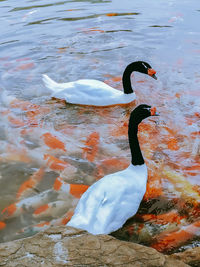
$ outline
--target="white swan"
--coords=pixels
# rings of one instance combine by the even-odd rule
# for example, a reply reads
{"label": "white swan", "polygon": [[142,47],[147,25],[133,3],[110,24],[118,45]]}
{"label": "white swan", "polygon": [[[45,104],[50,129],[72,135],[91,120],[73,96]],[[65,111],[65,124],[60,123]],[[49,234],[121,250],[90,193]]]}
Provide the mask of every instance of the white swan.
{"label": "white swan", "polygon": [[127,66],[123,74],[122,80],[123,84],[124,92],[113,88],[105,83],[97,80],[87,79],[83,79],[72,82],[64,83],[57,83],[48,77],[47,75],[43,74],[43,81],[46,87],[52,91],[51,97],[64,100],[69,103],[76,104],[84,105],[101,106],[107,106],[119,104],[126,104],[131,102],[135,100],[136,96],[132,88],[131,83],[131,75],[133,71],[141,72],[142,73],[147,74],[155,79],[157,79],[155,75],[156,71],[152,69],[148,63],[142,61],[138,61],[132,63]]}
{"label": "white swan", "polygon": [[88,189],[81,197],[73,215],[67,225],[70,226],[86,230],[93,234],[108,234],[122,227],[126,220],[131,217],[136,213],[146,190],[147,174],[147,168],[142,155],[137,137],[138,127],[139,123],[144,119],[150,116],[158,115],[155,108],[143,104],[138,106],[132,111],[129,122],[129,128],[128,132],[130,148],[132,157],[130,166],[124,170],[105,176],[90,187]]}

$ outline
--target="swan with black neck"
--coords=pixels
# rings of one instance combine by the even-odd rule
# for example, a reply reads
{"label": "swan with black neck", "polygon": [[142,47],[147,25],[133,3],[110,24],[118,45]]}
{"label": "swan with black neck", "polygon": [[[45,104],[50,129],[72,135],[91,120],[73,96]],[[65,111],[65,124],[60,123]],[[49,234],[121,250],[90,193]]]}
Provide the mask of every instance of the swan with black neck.
{"label": "swan with black neck", "polygon": [[58,83],[54,81],[45,74],[43,74],[43,81],[45,85],[51,92],[51,97],[59,99],[64,100],[68,103],[75,104],[83,105],[100,106],[108,106],[120,104],[127,104],[135,100],[136,96],[131,84],[131,76],[132,72],[138,72],[146,74],[155,79],[157,79],[156,75],[155,77],[156,72],[149,64],[143,61],[137,61],[128,65],[125,69],[123,74],[122,81],[124,91],[117,90],[103,82],[98,80],[88,79],[81,79],[76,81],[65,83]]}
{"label": "swan with black neck", "polygon": [[85,230],[93,234],[108,234],[119,229],[126,221],[136,213],[146,190],[147,176],[147,168],[143,158],[137,136],[139,123],[144,119],[150,116],[157,116],[156,109],[144,104],[142,104],[135,108],[132,112],[130,116],[128,131],[129,142],[131,154],[131,164],[124,170],[111,174],[105,176],[88,188],[86,192],[82,195],[71,219],[66,225]]}

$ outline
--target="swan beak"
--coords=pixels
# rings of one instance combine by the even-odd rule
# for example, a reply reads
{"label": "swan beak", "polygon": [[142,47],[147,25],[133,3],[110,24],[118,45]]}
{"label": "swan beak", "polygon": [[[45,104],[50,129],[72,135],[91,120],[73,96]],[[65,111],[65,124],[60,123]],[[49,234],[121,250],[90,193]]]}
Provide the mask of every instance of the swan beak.
{"label": "swan beak", "polygon": [[159,116],[159,114],[156,110],[156,107],[152,107],[150,111],[151,111],[151,116]]}
{"label": "swan beak", "polygon": [[156,71],[153,69],[148,69],[148,75],[150,76],[156,80],[157,80],[157,78],[155,74],[156,74]]}
{"label": "swan beak", "polygon": [[155,74],[154,74],[150,76],[156,80],[157,80],[157,78]]}

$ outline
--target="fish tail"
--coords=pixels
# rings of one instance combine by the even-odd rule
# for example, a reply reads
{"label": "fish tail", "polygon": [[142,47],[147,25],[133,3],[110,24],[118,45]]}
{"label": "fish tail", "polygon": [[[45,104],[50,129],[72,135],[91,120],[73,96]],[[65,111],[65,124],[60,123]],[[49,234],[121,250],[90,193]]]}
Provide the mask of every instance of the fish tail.
{"label": "fish tail", "polygon": [[51,221],[51,225],[58,226],[62,225],[66,225],[70,220],[72,217],[74,213],[73,209],[69,209],[65,215],[60,218],[56,219]]}
{"label": "fish tail", "polygon": [[17,196],[17,200],[21,200],[20,199],[25,197],[25,196],[29,195],[29,193],[34,191],[35,188],[41,180],[43,178],[44,174],[44,167],[42,167],[34,173],[31,177],[21,184],[20,188],[18,189]]}

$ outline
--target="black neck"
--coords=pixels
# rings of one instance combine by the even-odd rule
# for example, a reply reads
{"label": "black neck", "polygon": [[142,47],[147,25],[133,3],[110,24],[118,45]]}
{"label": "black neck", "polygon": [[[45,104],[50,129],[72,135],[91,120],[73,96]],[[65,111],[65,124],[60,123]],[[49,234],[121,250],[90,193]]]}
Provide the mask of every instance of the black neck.
{"label": "black neck", "polygon": [[133,90],[131,84],[131,75],[133,71],[139,71],[138,62],[134,62],[130,64],[126,67],[126,68],[123,74],[122,81],[125,95],[126,94],[134,93],[133,92]]}
{"label": "black neck", "polygon": [[142,155],[139,143],[137,134],[138,132],[138,124],[135,123],[134,120],[133,116],[131,115],[129,123],[128,134],[129,138],[129,142],[131,153],[132,158],[131,163],[134,165],[140,165],[144,164],[144,160]]}

